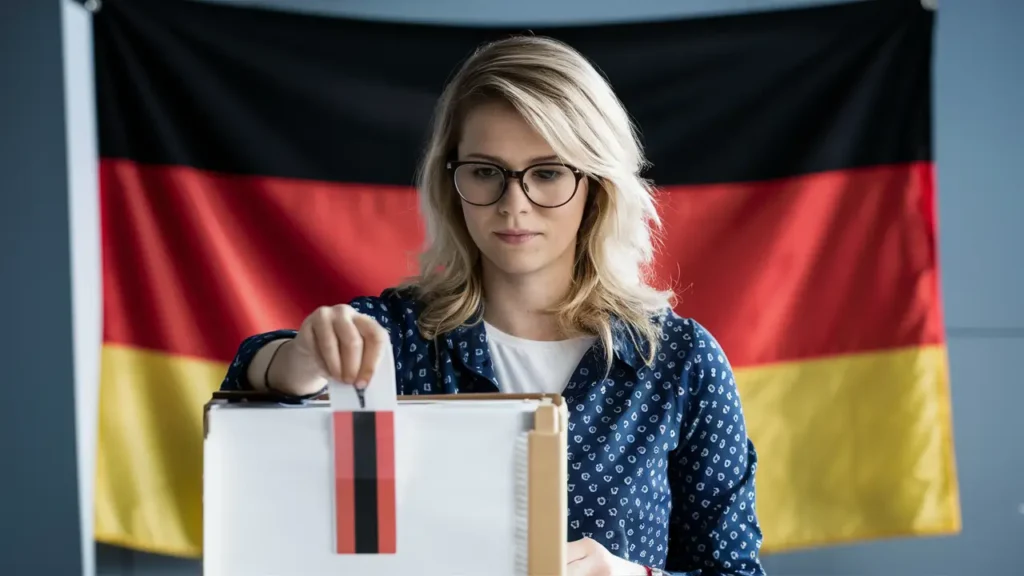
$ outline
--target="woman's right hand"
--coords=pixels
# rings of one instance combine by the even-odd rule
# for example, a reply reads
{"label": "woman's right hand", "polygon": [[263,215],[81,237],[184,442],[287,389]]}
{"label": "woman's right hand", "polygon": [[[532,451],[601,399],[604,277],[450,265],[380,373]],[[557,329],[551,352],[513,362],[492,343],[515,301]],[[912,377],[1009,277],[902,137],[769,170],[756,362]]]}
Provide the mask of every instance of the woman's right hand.
{"label": "woman's right hand", "polygon": [[280,391],[297,395],[312,394],[323,388],[328,379],[364,388],[370,381],[389,336],[385,329],[373,318],[357,311],[346,303],[329,307],[320,307],[304,320],[295,338],[282,344],[283,348],[274,357],[267,373],[270,387]]}

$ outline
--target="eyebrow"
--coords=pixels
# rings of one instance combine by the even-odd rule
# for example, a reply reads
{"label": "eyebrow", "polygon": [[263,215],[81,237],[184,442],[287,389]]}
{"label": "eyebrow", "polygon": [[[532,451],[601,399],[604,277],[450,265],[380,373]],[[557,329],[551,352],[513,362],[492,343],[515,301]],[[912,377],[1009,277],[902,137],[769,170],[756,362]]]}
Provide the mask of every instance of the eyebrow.
{"label": "eyebrow", "polygon": [[[495,163],[500,165],[507,166],[509,163],[498,157],[480,153],[471,153],[466,156],[467,159],[480,159]],[[561,163],[561,159],[555,155],[547,155],[549,156],[536,157],[532,158],[527,161],[528,165],[551,162],[557,163]]]}

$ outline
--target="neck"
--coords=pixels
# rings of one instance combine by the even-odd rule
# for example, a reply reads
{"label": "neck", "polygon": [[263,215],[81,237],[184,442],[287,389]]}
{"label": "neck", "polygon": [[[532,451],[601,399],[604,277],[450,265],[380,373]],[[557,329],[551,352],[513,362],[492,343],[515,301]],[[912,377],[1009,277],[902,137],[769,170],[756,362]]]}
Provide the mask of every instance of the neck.
{"label": "neck", "polygon": [[483,286],[485,298],[484,319],[499,330],[520,338],[545,341],[561,340],[567,336],[558,328],[555,315],[548,311],[565,297],[571,286],[571,261],[569,267],[554,266],[526,275],[507,275],[486,261],[482,265]]}

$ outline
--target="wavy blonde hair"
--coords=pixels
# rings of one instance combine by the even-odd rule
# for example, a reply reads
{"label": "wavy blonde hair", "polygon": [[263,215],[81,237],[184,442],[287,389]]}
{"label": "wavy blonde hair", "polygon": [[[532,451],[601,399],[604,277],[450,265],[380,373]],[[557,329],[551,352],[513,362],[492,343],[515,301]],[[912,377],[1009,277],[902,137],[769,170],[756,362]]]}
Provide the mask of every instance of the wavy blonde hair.
{"label": "wavy blonde hair", "polygon": [[645,361],[653,362],[661,327],[653,318],[671,306],[673,292],[655,289],[650,283],[655,229],[661,226],[650,184],[639,175],[647,164],[631,119],[603,76],[578,52],[560,41],[538,36],[516,36],[484,45],[473,53],[447,85],[436,107],[431,136],[419,170],[418,185],[427,232],[427,246],[420,259],[420,275],[408,282],[424,306],[418,320],[421,335],[431,340],[471,320],[484,303],[479,251],[468,232],[446,162],[453,159],[467,110],[482,102],[498,99],[508,103],[550,144],[561,160],[582,170],[590,179],[590,196],[579,231],[571,290],[552,311],[566,335],[581,334],[597,335],[604,343],[609,369],[613,350],[613,321],[617,318],[630,327],[634,346],[646,344]]}

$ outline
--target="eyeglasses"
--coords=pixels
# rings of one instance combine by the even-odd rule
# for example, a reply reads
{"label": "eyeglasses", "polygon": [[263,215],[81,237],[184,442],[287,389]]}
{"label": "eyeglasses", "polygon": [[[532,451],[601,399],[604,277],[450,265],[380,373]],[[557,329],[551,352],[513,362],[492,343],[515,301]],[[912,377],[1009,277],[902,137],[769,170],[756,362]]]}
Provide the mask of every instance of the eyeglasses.
{"label": "eyeglasses", "polygon": [[446,164],[446,168],[452,172],[455,188],[462,199],[470,204],[478,206],[488,206],[497,203],[506,192],[509,180],[518,179],[526,196],[531,203],[544,208],[555,208],[567,204],[575,195],[584,173],[574,167],[556,163],[543,163],[530,166],[520,171],[509,170],[493,163],[474,161],[453,161]]}

